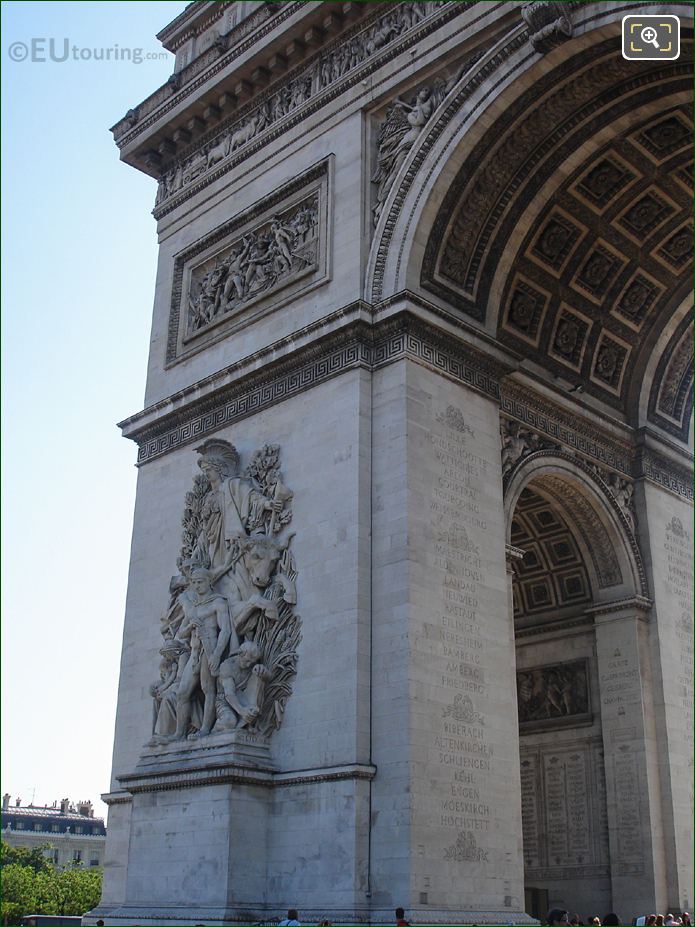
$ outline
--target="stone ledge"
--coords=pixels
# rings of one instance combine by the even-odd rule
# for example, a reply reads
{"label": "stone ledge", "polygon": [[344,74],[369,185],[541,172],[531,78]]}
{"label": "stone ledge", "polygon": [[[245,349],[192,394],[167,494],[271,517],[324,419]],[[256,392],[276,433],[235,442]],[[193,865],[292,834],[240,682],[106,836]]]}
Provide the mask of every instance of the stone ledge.
{"label": "stone ledge", "polygon": [[[160,791],[219,784],[236,784],[274,788],[352,779],[372,780],[377,772],[376,766],[369,764],[350,764],[298,770],[276,771],[266,767],[245,765],[231,762],[222,765],[218,759],[201,757],[196,764],[192,758],[185,768],[169,769],[160,764],[147,768],[139,767],[132,773],[119,775],[117,780],[127,786],[129,797],[116,799],[122,802],[131,800],[134,793]],[[108,796],[102,796],[103,801]]]}
{"label": "stone ledge", "polygon": [[[88,925],[95,924],[97,918],[103,919],[107,925],[155,924],[159,925],[222,924],[238,924],[253,925],[276,924],[285,916],[286,908],[279,905],[271,906],[259,903],[236,907],[212,907],[198,908],[183,906],[156,907],[129,905],[115,907],[100,906],[84,915],[82,923]],[[510,909],[488,912],[468,910],[417,907],[408,909],[409,916],[419,925],[536,925],[540,922],[522,912]],[[300,914],[303,923],[318,923],[326,918],[337,927],[341,925],[389,925],[394,923],[393,908],[371,908],[357,905],[354,909],[342,908],[308,908],[300,905]]]}

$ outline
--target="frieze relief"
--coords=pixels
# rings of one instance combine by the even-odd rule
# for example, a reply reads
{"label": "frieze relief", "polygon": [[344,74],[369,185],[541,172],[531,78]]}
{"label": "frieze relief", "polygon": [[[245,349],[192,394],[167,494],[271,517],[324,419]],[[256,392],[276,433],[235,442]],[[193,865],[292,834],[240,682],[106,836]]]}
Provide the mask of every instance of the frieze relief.
{"label": "frieze relief", "polygon": [[356,70],[403,35],[437,12],[440,7],[451,5],[449,0],[425,0],[425,2],[407,2],[391,5],[390,9],[368,27],[345,39],[334,48],[317,57],[246,113],[193,153],[180,160],[161,176],[155,203],[155,214],[166,203],[218,169],[225,170],[240,159],[235,156],[248,147],[252,141],[305,105],[312,99]]}
{"label": "frieze relief", "polygon": [[186,337],[193,335],[238,311],[257,298],[267,295],[291,281],[316,270],[318,261],[319,231],[319,200],[316,192],[292,208],[276,215],[262,225],[253,229],[217,254],[192,270],[189,288]]}
{"label": "frieze relief", "polygon": [[329,267],[329,159],[323,161],[196,243],[176,258],[167,348],[167,363],[184,356],[236,331],[308,288],[321,284],[327,279]]}
{"label": "frieze relief", "polygon": [[439,77],[428,84],[420,87],[412,97],[406,100],[398,98],[389,106],[379,127],[375,169],[371,179],[375,188],[374,197],[375,201],[372,209],[374,225],[378,223],[383,207],[400,168],[418,139],[423,133],[435,111],[451,91],[475,58],[458,67],[450,76]]}
{"label": "frieze relief", "polygon": [[588,664],[586,660],[571,661],[517,672],[517,693],[519,720],[521,725],[543,726],[569,722],[574,723],[590,718]]}
{"label": "frieze relief", "polygon": [[267,445],[255,452],[241,476],[238,450],[227,441],[209,438],[197,450],[200,471],[184,501],[182,545],[177,564],[179,571],[170,581],[168,607],[162,618],[159,678],[150,689],[153,700],[152,739],[149,746],[200,740],[203,747],[208,736],[241,732],[266,737],[280,727],[295,675],[301,620],[295,612],[297,571],[290,547],[293,535],[286,530],[292,516],[292,493],[282,481],[279,445]]}

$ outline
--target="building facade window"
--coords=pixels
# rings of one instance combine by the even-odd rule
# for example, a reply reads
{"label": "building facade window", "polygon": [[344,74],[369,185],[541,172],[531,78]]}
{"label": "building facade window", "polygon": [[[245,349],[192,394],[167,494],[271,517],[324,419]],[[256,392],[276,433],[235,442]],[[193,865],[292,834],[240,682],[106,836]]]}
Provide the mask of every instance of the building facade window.
{"label": "building facade window", "polygon": [[73,861],[76,862],[81,862],[82,858],[82,850],[80,849],[75,849],[73,852]]}

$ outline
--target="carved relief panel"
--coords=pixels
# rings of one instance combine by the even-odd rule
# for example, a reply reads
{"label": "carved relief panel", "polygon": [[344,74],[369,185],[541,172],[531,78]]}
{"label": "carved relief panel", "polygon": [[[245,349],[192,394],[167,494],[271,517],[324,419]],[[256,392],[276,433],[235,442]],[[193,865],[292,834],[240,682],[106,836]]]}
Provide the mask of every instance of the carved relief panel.
{"label": "carved relief panel", "polygon": [[215,230],[176,257],[166,360],[171,363],[235,332],[307,290],[327,281],[329,272],[329,158]]}
{"label": "carved relief panel", "polygon": [[537,729],[562,725],[572,725],[591,719],[588,671],[588,661],[584,659],[528,669],[517,672],[517,689],[519,720],[522,729]]}
{"label": "carved relief panel", "polygon": [[292,517],[292,493],[282,480],[279,445],[266,445],[254,453],[242,473],[237,448],[222,439],[208,439],[197,449],[199,472],[184,500],[182,544],[177,564],[179,572],[170,579],[168,607],[160,622],[162,640],[159,678],[150,689],[153,700],[152,737],[149,746],[202,740],[203,747],[212,735],[216,742],[238,732],[264,738],[280,727],[296,670],[301,620],[295,612],[297,572],[287,527]]}

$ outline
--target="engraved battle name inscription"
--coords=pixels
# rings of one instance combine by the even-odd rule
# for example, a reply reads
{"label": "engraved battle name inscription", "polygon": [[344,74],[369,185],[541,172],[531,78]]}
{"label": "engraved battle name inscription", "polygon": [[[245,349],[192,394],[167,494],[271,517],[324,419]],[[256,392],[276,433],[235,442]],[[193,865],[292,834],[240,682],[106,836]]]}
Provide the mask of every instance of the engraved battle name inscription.
{"label": "engraved battle name inscription", "polygon": [[678,607],[675,628],[679,664],[677,673],[678,701],[683,714],[682,734],[687,748],[687,755],[692,758],[693,752],[693,586],[692,580],[693,572],[691,537],[679,518],[673,517],[666,526],[664,549],[667,556],[667,573],[664,579],[665,585],[677,602]]}
{"label": "engraved battle name inscription", "polygon": [[585,740],[559,749],[548,746],[522,747],[521,766],[521,792],[524,864],[527,871],[538,877],[558,879],[575,878],[579,875],[599,874],[605,869],[608,855],[608,834],[605,783],[600,745]]}
{"label": "engraved battle name inscription", "polygon": [[495,763],[494,746],[489,743],[485,714],[488,687],[484,667],[486,643],[481,629],[480,590],[484,577],[479,548],[471,538],[475,531],[487,527],[480,505],[481,490],[488,475],[489,462],[475,452],[475,434],[458,408],[449,406],[437,416],[442,432],[427,435],[436,471],[429,493],[429,523],[434,535],[433,555],[430,564],[439,589],[439,606],[437,615],[427,627],[427,636],[434,640],[440,668],[438,682],[451,696],[449,703],[442,708],[438,728],[432,731],[432,754],[446,788],[439,801],[438,816],[432,824],[452,832],[452,844],[445,850],[444,859],[459,862],[487,862],[490,854],[486,836],[493,828],[492,799],[487,784]]}

